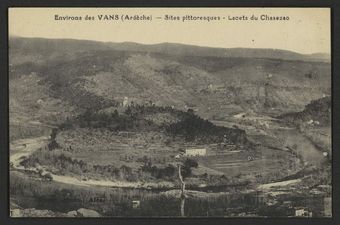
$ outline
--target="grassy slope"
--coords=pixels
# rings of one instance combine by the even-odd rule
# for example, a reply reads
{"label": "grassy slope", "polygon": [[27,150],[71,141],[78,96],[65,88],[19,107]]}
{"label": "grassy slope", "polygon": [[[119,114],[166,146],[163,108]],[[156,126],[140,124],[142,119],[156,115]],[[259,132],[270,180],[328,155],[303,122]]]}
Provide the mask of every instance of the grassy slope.
{"label": "grassy slope", "polygon": [[[114,51],[94,51],[73,53],[72,58],[54,59],[41,63],[33,60],[33,63],[12,66],[10,83],[20,83],[25,75],[36,73],[40,80],[39,85],[45,88],[50,88],[50,95],[75,105],[80,108],[92,107],[101,108],[110,106],[122,101],[125,96],[136,102],[144,103],[150,100],[159,105],[172,105],[181,110],[190,105],[196,109],[198,114],[208,118],[225,114],[234,109],[240,110],[250,108],[260,111],[270,112],[272,107],[282,112],[301,110],[306,103],[319,98],[324,94],[329,94],[330,88],[330,66],[326,63],[275,60],[269,59],[231,58],[173,56],[157,53],[150,54]],[[13,92],[13,97],[21,98]],[[16,58],[16,54],[10,57]]]}
{"label": "grassy slope", "polygon": [[[13,117],[18,114],[18,120],[35,118],[48,122],[59,123],[83,113],[90,108],[94,108],[101,112],[111,108],[116,108],[125,96],[137,103],[144,104],[151,101],[159,105],[172,105],[181,110],[186,110],[186,106],[194,108],[197,114],[209,119],[215,116],[227,116],[229,112],[240,111],[250,108],[260,111],[270,112],[271,108],[277,108],[278,112],[293,111],[303,108],[306,102],[319,98],[324,93],[329,94],[330,88],[330,63],[298,61],[290,61],[278,59],[239,57],[231,57],[193,56],[165,54],[160,51],[136,52],[129,50],[106,50],[105,45],[99,43],[70,41],[66,44],[62,41],[56,42],[36,39],[32,46],[28,40],[10,46],[10,77],[11,93],[10,106]],[[183,135],[190,133],[177,124]],[[40,99],[44,100],[42,106],[36,102]],[[141,126],[147,120],[139,120]],[[27,98],[26,103],[21,100]]]}
{"label": "grassy slope", "polygon": [[[328,153],[330,157],[332,153],[331,132],[331,97],[330,96],[315,100],[308,104],[303,111],[300,112],[284,114],[279,117],[281,119],[286,123],[293,125],[298,126],[300,131],[315,144],[316,147],[321,150]],[[309,124],[310,120],[315,122],[313,124]]]}

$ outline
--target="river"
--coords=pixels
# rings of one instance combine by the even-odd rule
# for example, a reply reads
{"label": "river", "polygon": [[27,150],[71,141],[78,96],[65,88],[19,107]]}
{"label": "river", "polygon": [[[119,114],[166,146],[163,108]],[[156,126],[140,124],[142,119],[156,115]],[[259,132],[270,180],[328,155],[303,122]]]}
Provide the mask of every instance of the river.
{"label": "river", "polygon": [[[96,191],[101,188],[109,187],[113,193],[109,198],[105,198],[104,202],[88,202],[84,204],[80,199],[59,199],[53,193],[41,196],[25,196],[21,195],[15,196],[21,206],[27,208],[48,209],[63,212],[70,211],[82,207],[91,208],[99,211],[104,216],[180,216],[180,199],[175,196],[169,196],[150,190],[139,189],[138,191],[125,188],[138,187],[142,187],[139,183],[104,181],[81,181],[73,177],[56,175],[52,174],[55,183],[62,183],[73,186],[82,186],[93,189],[92,193],[95,195]],[[267,194],[266,190],[272,187],[280,187],[302,181],[298,178],[293,180],[268,184],[260,185],[259,191],[247,193],[222,193],[212,198],[190,197],[186,200],[185,211],[185,216],[226,216],[230,217],[237,216],[290,216],[294,214],[291,208],[291,205],[314,207],[318,205],[322,206],[323,197],[319,196],[292,196],[284,197],[284,200],[292,202],[289,206],[281,208],[270,206],[266,203]],[[270,131],[285,141],[284,145],[292,148],[302,157],[304,161],[316,166],[320,166],[326,160],[318,149],[311,142],[298,131],[294,129],[276,129]],[[48,137],[42,137],[32,138],[19,140],[11,144],[11,151],[10,160],[15,170],[26,170],[20,166],[20,161],[48,143]],[[132,201],[137,199],[142,201],[139,209],[133,208]],[[316,209],[319,211],[323,209]]]}

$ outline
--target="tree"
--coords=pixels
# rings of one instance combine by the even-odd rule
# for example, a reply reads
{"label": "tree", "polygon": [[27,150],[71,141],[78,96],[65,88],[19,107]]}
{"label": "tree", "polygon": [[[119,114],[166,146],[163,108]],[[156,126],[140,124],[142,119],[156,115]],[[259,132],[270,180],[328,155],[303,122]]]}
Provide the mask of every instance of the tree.
{"label": "tree", "polygon": [[192,172],[191,168],[197,168],[198,166],[198,164],[196,160],[192,159],[189,159],[189,158],[185,160],[182,167],[181,173],[184,178],[191,176]]}
{"label": "tree", "polygon": [[133,115],[132,114],[132,111],[130,106],[129,105],[125,111],[125,114],[129,116]]}
{"label": "tree", "polygon": [[51,151],[55,149],[60,147],[58,143],[53,139],[48,145],[48,149]]}
{"label": "tree", "polygon": [[194,110],[190,108],[186,111],[189,112],[187,113],[194,114]]}
{"label": "tree", "polygon": [[51,134],[51,140],[54,140],[56,137],[58,129],[57,128],[53,128]]}
{"label": "tree", "polygon": [[197,168],[198,166],[198,165],[197,161],[193,159],[187,158],[185,162],[184,163],[184,167],[188,167],[191,168],[192,167]]}

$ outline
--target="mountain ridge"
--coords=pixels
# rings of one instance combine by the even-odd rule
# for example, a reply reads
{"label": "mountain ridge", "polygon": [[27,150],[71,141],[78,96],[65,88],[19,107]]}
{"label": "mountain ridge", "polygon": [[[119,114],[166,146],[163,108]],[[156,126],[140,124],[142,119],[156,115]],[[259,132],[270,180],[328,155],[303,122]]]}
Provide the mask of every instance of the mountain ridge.
{"label": "mountain ridge", "polygon": [[67,39],[30,38],[18,37],[9,37],[10,48],[26,46],[29,50],[28,44],[33,47],[36,48],[47,45],[50,49],[69,52],[75,51],[100,50],[110,49],[115,50],[140,52],[159,53],[163,53],[171,55],[190,56],[202,56],[207,57],[209,56],[216,57],[264,58],[287,60],[312,61],[330,63],[330,54],[324,53],[301,54],[293,51],[277,49],[263,48],[244,48],[240,47],[232,48],[224,48],[199,46],[188,44],[166,42],[154,44],[144,44],[133,42],[104,42],[89,40]]}
{"label": "mountain ridge", "polygon": [[[153,49],[146,51],[142,49],[128,47],[117,44],[113,47],[104,43],[88,41],[68,40],[30,39],[15,38],[10,40],[9,53],[9,74],[10,84],[12,88],[10,105],[13,111],[22,112],[18,114],[26,118],[34,114],[38,118],[46,117],[47,107],[51,117],[47,120],[58,120],[91,107],[101,109],[122,104],[125,98],[136,103],[141,104],[151,101],[159,106],[170,106],[180,110],[194,109],[202,118],[213,119],[224,118],[230,114],[250,109],[259,112],[279,114],[302,110],[305,105],[311,101],[330,94],[330,86],[331,74],[330,64],[322,62],[245,57],[238,55],[219,57],[215,50],[208,48],[208,52],[196,54],[196,48],[200,51],[201,47],[190,47],[179,54],[171,54],[174,49],[172,43],[164,46],[170,46],[170,53],[165,49]],[[62,107],[66,111],[56,117],[52,112],[60,109],[55,107]],[[213,53],[218,56],[206,56]],[[29,116],[23,112],[32,112]],[[150,47],[141,45],[145,48]]]}

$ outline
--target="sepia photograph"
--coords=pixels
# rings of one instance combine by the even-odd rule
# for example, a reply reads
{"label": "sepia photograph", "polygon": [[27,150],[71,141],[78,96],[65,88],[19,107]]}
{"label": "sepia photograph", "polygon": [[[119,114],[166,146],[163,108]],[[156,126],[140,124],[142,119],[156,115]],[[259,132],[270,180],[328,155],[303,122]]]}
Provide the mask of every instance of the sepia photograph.
{"label": "sepia photograph", "polygon": [[9,217],[118,217],[133,218],[140,217],[195,218],[199,217],[252,218],[332,218],[332,119],[331,8],[104,8],[64,8],[13,7],[8,9],[9,154]]}

